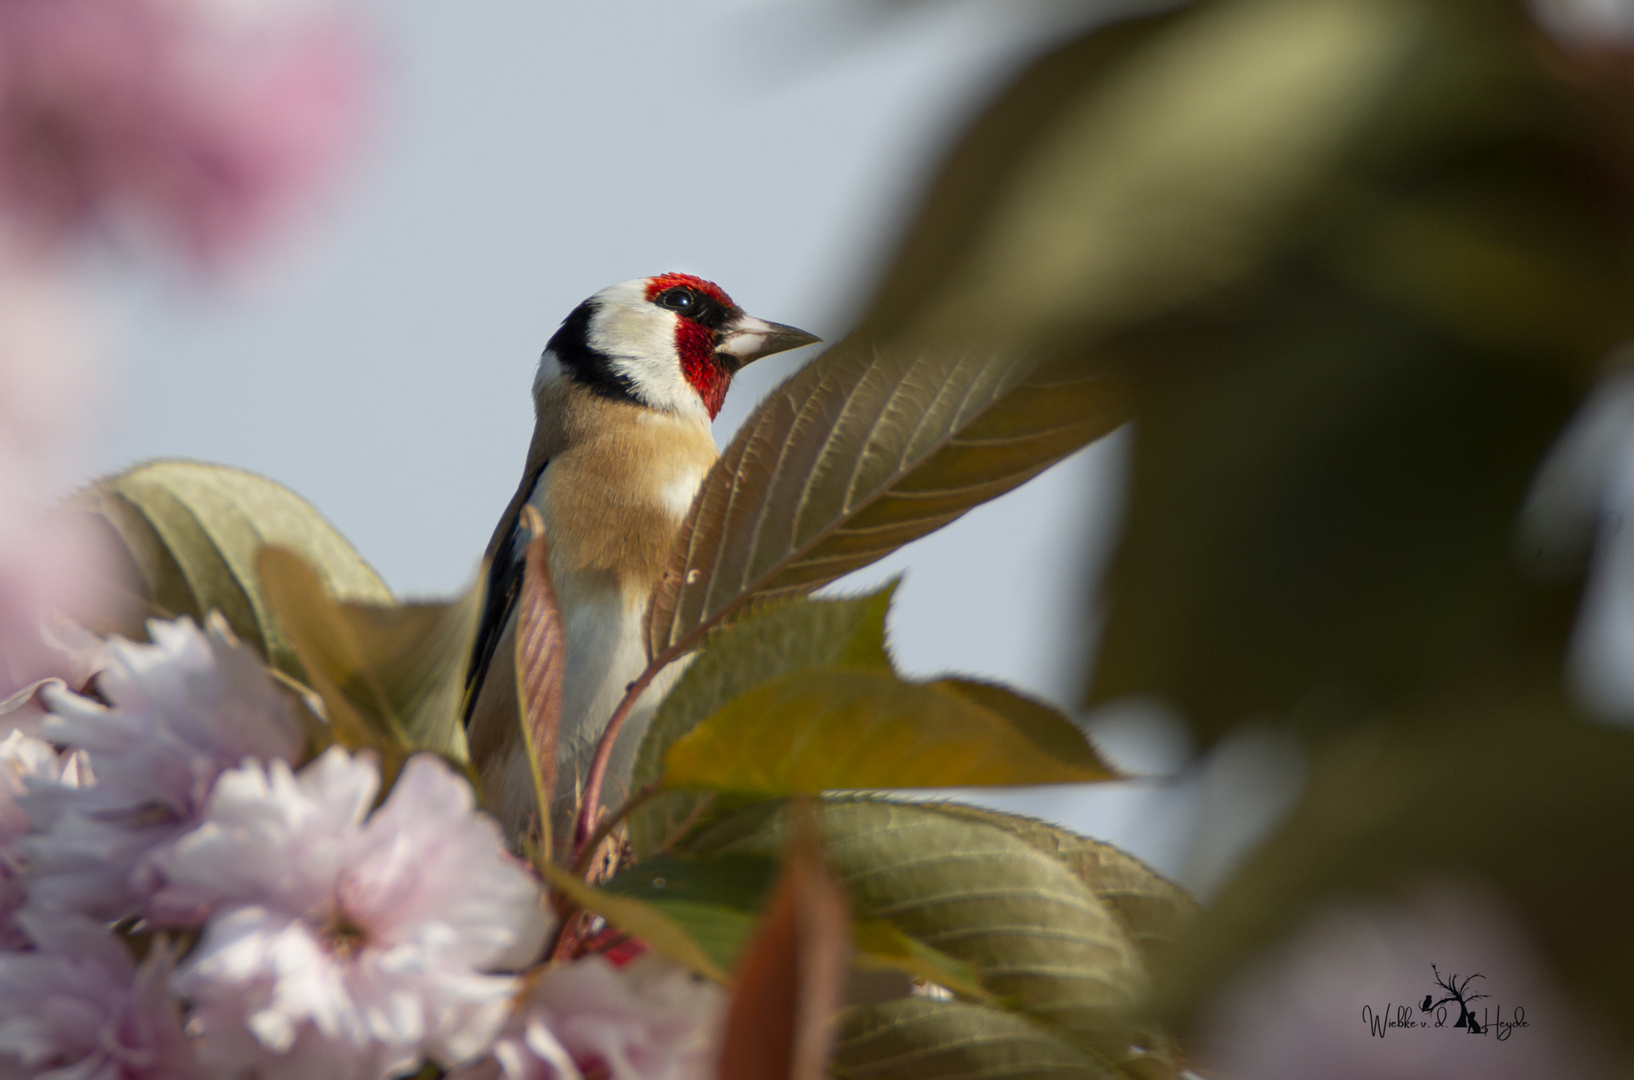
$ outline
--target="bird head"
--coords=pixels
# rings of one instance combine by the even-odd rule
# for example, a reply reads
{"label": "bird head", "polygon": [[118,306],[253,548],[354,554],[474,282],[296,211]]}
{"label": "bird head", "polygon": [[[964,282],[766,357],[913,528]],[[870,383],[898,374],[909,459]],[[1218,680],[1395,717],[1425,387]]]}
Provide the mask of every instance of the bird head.
{"label": "bird head", "polygon": [[748,315],[716,284],[691,275],[670,273],[621,283],[600,291],[574,309],[551,339],[541,360],[539,379],[567,377],[602,395],[661,410],[715,418],[734,374],[755,359],[820,341],[813,334]]}

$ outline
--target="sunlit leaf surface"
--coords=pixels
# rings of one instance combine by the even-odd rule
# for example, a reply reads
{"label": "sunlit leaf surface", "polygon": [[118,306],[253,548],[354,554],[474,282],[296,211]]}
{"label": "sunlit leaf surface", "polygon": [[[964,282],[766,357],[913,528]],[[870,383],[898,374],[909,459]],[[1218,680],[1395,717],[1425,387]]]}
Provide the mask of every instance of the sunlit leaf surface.
{"label": "sunlit leaf surface", "polygon": [[219,609],[239,638],[262,652],[276,668],[298,679],[303,675],[292,645],[278,625],[260,583],[255,560],[263,545],[276,545],[294,551],[315,568],[327,589],[340,600],[386,605],[392,601],[391,591],[338,532],[309,503],[274,481],[230,467],[186,461],[156,461],[104,479],[78,497],[75,504],[99,514],[110,525],[135,565],[146,602],[137,622],[119,629],[129,637],[144,638],[144,618],[190,616],[200,623],[207,612]]}
{"label": "sunlit leaf surface", "polygon": [[[636,790],[658,781],[668,749],[698,723],[740,695],[774,677],[812,667],[838,666],[889,669],[890,659],[886,649],[886,616],[894,585],[872,594],[849,598],[811,599],[771,606],[711,635],[659,708],[643,740],[634,768],[632,786]],[[630,819],[630,838],[638,854],[656,850],[686,823],[701,797],[690,792],[666,792],[637,810]]]}
{"label": "sunlit leaf surface", "polygon": [[1112,845],[1030,818],[952,803],[936,803],[929,808],[953,818],[999,827],[1071,868],[1116,915],[1139,948],[1149,970],[1158,970],[1184,935],[1193,929],[1201,910],[1199,904],[1186,891],[1133,856]]}
{"label": "sunlit leaf surface", "polygon": [[[1017,785],[1108,780],[1116,774],[1096,760],[1080,734],[1075,747],[1069,740],[1070,723],[1063,718],[1046,734],[1070,749],[1079,761],[1052,755],[991,705],[1008,702],[1008,692],[985,686],[979,701],[966,684],[945,685],[908,683],[887,672],[832,669],[806,671],[777,677],[737,698],[675,743],[665,757],[664,786],[768,796],[850,789]],[[1034,723],[1036,704],[1020,698],[1013,707]]]}
{"label": "sunlit leaf surface", "polygon": [[[968,965],[984,990],[1111,1065],[1137,1056],[1164,1057],[1165,1042],[1135,1019],[1135,1011],[1149,984],[1139,952],[1118,918],[1069,867],[1002,829],[949,817],[931,808],[874,800],[824,802],[818,815],[829,858],[850,894],[859,918],[883,918],[904,934]],[[730,817],[701,833],[692,847],[700,855],[735,853],[771,854],[781,846],[786,821],[777,804],[763,804]]]}
{"label": "sunlit leaf surface", "polygon": [[809,593],[958,518],[977,504],[1005,493],[1117,424],[1114,388],[1099,374],[1055,368],[1040,372],[1035,359],[992,349],[885,349],[852,342],[825,353],[773,391],[751,415],[705,480],[682,529],[648,617],[649,647],[654,655],[749,604]]}

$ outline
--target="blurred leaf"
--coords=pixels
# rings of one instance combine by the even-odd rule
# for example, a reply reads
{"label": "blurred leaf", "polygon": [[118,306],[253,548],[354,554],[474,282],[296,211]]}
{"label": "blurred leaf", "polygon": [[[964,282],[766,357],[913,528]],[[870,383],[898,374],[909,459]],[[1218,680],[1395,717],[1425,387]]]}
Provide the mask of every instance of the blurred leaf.
{"label": "blurred leaf", "polygon": [[1039,371],[1036,358],[984,349],[886,349],[844,342],[807,365],[761,402],[708,475],[682,527],[647,617],[649,652],[655,656],[752,604],[807,594],[958,518],[970,509],[1013,488],[1115,426],[1121,416],[1114,387],[1102,376],[1057,367]]}
{"label": "blurred leaf", "polygon": [[1102,30],[1037,62],[988,109],[953,155],[902,257],[902,286],[890,281],[863,332],[925,340],[1085,343],[1228,285],[1286,242],[1290,226],[1424,36],[1426,3],[1381,0],[1241,0],[1192,5],[1188,10]]}
{"label": "blurred leaf", "polygon": [[859,1006],[845,1010],[834,1052],[832,1071],[841,1080],[938,1080],[979,1077],[983,1080],[1121,1080],[1122,1074],[1042,1026],[1014,1013],[958,1001],[908,999],[876,1005]]}
{"label": "blurred leaf", "polygon": [[677,899],[703,903],[720,904],[755,913],[764,907],[775,884],[778,865],[774,858],[759,855],[735,854],[706,859],[667,854],[645,859],[622,870],[601,886],[606,891],[635,897],[657,904]]}
{"label": "blurred leaf", "polygon": [[[895,582],[875,592],[855,597],[801,600],[769,607],[711,635],[659,707],[641,745],[634,768],[632,786],[635,791],[659,780],[665,754],[674,742],[733,699],[773,677],[812,667],[836,666],[890,669],[886,642],[886,618]],[[638,855],[655,851],[683,826],[702,798],[690,792],[665,792],[635,811],[629,821],[631,843]]]}
{"label": "blurred leaf", "polygon": [[995,1002],[994,997],[979,984],[971,967],[903,933],[888,921],[881,919],[864,919],[853,926],[858,966],[895,969],[946,989],[961,997],[991,1004]]}
{"label": "blurred leaf", "polygon": [[[931,808],[879,800],[825,800],[818,811],[829,859],[850,894],[859,919],[884,918],[900,932],[972,968],[980,987],[1111,1064],[1139,1058],[1166,1060],[1165,1040],[1141,1023],[1136,1012],[1148,986],[1142,959],[1117,918],[1069,868],[1004,830],[951,817]],[[689,845],[698,855],[768,854],[780,848],[786,825],[780,804],[760,804],[710,826]]]}
{"label": "blurred leaf", "polygon": [[[839,790],[1061,783],[1110,779],[1114,773],[1094,758],[1080,734],[1078,743],[1090,757],[1086,766],[1051,756],[986,702],[998,704],[1034,723],[1038,706],[996,687],[983,687],[979,702],[964,683],[954,688],[905,682],[888,672],[829,669],[781,675],[737,698],[676,742],[667,753],[662,783],[667,787],[705,789],[766,796]],[[1051,729],[1047,738],[1071,746],[1059,731]]]}
{"label": "blurred leaf", "polygon": [[1411,889],[1439,881],[1486,884],[1497,891],[1583,1007],[1627,1041],[1634,1038],[1634,987],[1626,976],[1634,962],[1634,929],[1627,916],[1629,895],[1634,895],[1634,865],[1624,855],[1634,844],[1634,733],[1575,721],[1558,698],[1506,685],[1426,704],[1409,716],[1329,742],[1316,756],[1305,795],[1279,830],[1254,853],[1206,910],[1165,995],[1175,1015],[1188,1016],[1246,962],[1330,903],[1352,903],[1367,896],[1404,897]]}
{"label": "blurred leaf", "polygon": [[1003,717],[1010,726],[1051,757],[1081,769],[1102,774],[1101,779],[1115,778],[1115,770],[1101,758],[1080,727],[1055,708],[998,683],[964,678],[943,678],[929,684],[937,689],[957,695],[990,712]]}
{"label": "blurred leaf", "polygon": [[610,924],[643,941],[657,952],[701,975],[720,983],[729,981],[724,971],[682,924],[670,914],[644,901],[591,886],[566,869],[546,862],[540,868],[552,889],[563,894],[580,907],[602,917]]}
{"label": "blurred leaf", "polygon": [[[142,618],[190,616],[199,623],[210,610],[220,610],[237,636],[263,653],[274,667],[300,680],[306,676],[261,587],[255,558],[265,544],[291,549],[316,568],[326,588],[338,598],[352,602],[389,604],[393,598],[382,580],[310,504],[273,481],[237,469],[188,461],[157,461],[103,479],[77,497],[76,504],[102,517],[117,535],[138,572],[149,608]],[[119,629],[129,637],[145,640],[145,628],[139,621]]]}
{"label": "blurred leaf", "polygon": [[[734,966],[770,896],[778,864],[768,857],[738,854],[709,859],[664,855],[636,863],[601,885],[602,891],[641,900],[673,919],[722,969]],[[859,967],[893,969],[933,982],[971,999],[989,1001],[992,996],[976,982],[969,966],[906,936],[884,920],[862,920],[854,926],[855,962]]]}
{"label": "blurred leaf", "polygon": [[336,737],[349,748],[372,746],[387,754],[387,765],[418,749],[431,750],[463,765],[467,758],[461,711],[464,667],[475,631],[479,597],[473,589],[453,603],[421,603],[386,606],[338,602],[329,594],[318,574],[300,556],[280,548],[267,547],[258,561],[268,605],[296,652],[312,687],[323,700]]}
{"label": "blurred leaf", "polygon": [[735,987],[725,1024],[718,1073],[720,1080],[820,1080],[824,1078],[851,947],[851,929],[847,901],[824,861],[809,821],[795,829],[788,843],[776,891],[754,937],[735,970]]}
{"label": "blurred leaf", "polygon": [[772,892],[778,863],[769,857],[735,855],[706,860],[664,854],[640,862],[619,872],[600,887],[607,893],[639,899],[670,918],[686,932],[722,970],[733,968]]}
{"label": "blurred leaf", "polygon": [[1154,692],[1181,707],[1205,746],[1238,723],[1297,710],[1308,728],[1328,727],[1453,676],[1557,664],[1569,625],[1574,588],[1525,579],[1512,557],[1512,525],[1536,462],[1571,408],[1575,390],[1542,367],[1494,366],[1400,317],[1313,282],[1285,289],[1277,321],[1227,338],[1206,323],[1151,347],[1153,381],[1142,405],[1126,531],[1107,584],[1114,602],[1097,661],[1093,700]]}
{"label": "blurred leaf", "polygon": [[523,506],[523,524],[533,533],[525,554],[525,574],[519,602],[515,649],[519,715],[536,797],[539,853],[546,859],[553,857],[550,811],[554,786],[566,656],[565,629],[549,567],[548,543],[539,513],[531,506]]}
{"label": "blurred leaf", "polygon": [[1574,585],[1529,580],[1513,559],[1513,525],[1532,473],[1608,347],[1634,333],[1634,213],[1622,151],[1598,143],[1585,107],[1543,69],[1538,34],[1518,5],[1373,1],[1367,5],[1398,20],[1413,46],[1342,135],[1342,147],[1270,258],[1226,292],[1127,330],[1109,350],[1131,375],[1137,424],[1126,530],[1107,584],[1112,610],[1099,644],[1091,701],[1148,693],[1172,701],[1190,718],[1204,747],[1238,723],[1286,716],[1306,734],[1325,735],[1452,682],[1490,680],[1521,669],[1557,676],[1575,601]]}
{"label": "blurred leaf", "polygon": [[1116,847],[1031,818],[952,803],[935,803],[927,807],[940,814],[1003,829],[1040,851],[1066,864],[1114,912],[1141,952],[1149,971],[1156,971],[1171,957],[1176,943],[1193,928],[1202,909],[1187,892],[1133,856]]}

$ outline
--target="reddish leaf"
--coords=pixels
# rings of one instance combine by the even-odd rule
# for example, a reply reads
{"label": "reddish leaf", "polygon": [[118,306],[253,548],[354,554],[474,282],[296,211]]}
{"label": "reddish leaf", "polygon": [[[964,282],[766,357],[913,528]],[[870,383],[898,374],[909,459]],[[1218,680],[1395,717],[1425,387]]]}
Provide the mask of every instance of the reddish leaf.
{"label": "reddish leaf", "polygon": [[852,934],[847,898],[823,859],[809,815],[803,815],[786,853],[779,883],[764,918],[738,964],[719,1070],[719,1080],[823,1080],[849,964]]}
{"label": "reddish leaf", "polygon": [[541,857],[551,856],[550,813],[554,783],[565,664],[565,631],[549,567],[548,543],[540,515],[530,506],[523,507],[523,523],[532,535],[526,552],[524,581],[520,598],[515,648],[518,703],[537,799]]}

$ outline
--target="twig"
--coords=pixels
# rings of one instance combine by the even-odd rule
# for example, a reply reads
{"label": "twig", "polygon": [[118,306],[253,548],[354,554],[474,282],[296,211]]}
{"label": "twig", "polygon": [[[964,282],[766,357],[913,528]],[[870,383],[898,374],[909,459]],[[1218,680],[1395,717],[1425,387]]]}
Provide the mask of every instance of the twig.
{"label": "twig", "polygon": [[572,868],[573,874],[582,875],[587,871],[594,860],[595,853],[616,827],[636,809],[658,794],[661,789],[656,782],[643,787],[603,820],[579,851]]}
{"label": "twig", "polygon": [[581,803],[574,830],[574,865],[578,863],[587,843],[595,828],[600,809],[600,791],[619,730],[640,695],[668,662],[667,653],[651,662],[638,678],[630,684],[611,717],[599,740],[586,777]]}

